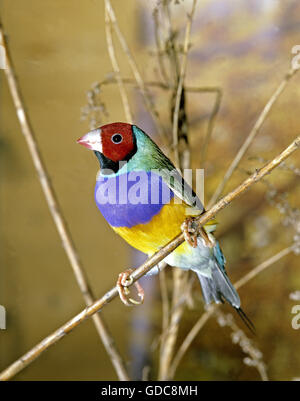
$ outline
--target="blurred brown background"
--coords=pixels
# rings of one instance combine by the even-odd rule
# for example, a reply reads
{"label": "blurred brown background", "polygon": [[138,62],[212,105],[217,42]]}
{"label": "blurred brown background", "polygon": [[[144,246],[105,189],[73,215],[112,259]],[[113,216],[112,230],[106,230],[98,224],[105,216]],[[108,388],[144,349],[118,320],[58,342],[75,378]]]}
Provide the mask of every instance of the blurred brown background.
{"label": "blurred brown background", "polygon": [[[103,2],[99,0],[1,0],[0,11],[14,64],[28,112],[60,203],[96,296],[100,296],[113,285],[119,272],[132,265],[136,266],[141,258],[120,238],[107,225],[94,204],[93,191],[98,166],[95,156],[76,145],[76,139],[88,130],[88,121],[80,122],[80,108],[86,104],[86,93],[94,82],[102,81],[112,70],[106,47]],[[3,71],[0,73],[0,302],[7,310],[7,330],[0,330],[0,366],[1,370],[83,308],[84,304],[45,202],[37,177],[18,123]],[[292,46],[300,44],[300,4],[295,0],[276,1],[270,0],[232,1],[208,0],[199,2],[193,25],[186,83],[190,86],[217,86],[223,89],[223,96],[205,166],[206,201],[209,199],[267,101],[290,67]],[[262,353],[271,380],[289,380],[300,376],[299,330],[291,329],[291,308],[297,302],[290,299],[290,294],[300,289],[299,256],[291,253],[252,281],[239,291],[245,310],[255,323],[258,334],[253,342]],[[284,225],[285,214],[266,200],[267,184],[259,184],[218,215],[219,226],[217,233],[227,260],[227,268],[233,283],[257,265],[293,242],[296,233],[292,225]],[[49,350],[17,376],[17,380],[44,379],[113,380],[116,376],[90,319]],[[103,313],[122,353],[137,378],[140,366],[156,360],[155,352],[150,349],[151,342],[159,335],[161,326],[161,307],[158,278],[147,278],[148,292],[145,305],[138,308],[127,308],[117,300],[104,308]],[[178,370],[176,379],[259,380],[257,370],[243,363],[244,353],[232,341],[229,328],[220,329],[215,319],[211,319],[199,334]],[[263,162],[281,151],[299,132],[300,75],[296,75],[278,100],[254,143],[225,190],[231,189]],[[157,79],[156,58],[150,52],[154,47],[152,12],[156,2],[137,0],[113,0],[113,4],[118,20],[145,80]],[[214,99],[213,94],[188,94],[187,99],[191,137],[193,168],[199,168],[199,154]],[[287,199],[291,208],[299,208],[299,170],[277,169],[267,180]],[[118,90],[115,85],[107,85],[101,95],[109,115],[102,115],[101,123],[125,120]],[[136,122],[158,141],[150,118],[144,109],[136,90],[130,89],[130,98]],[[194,285],[195,309],[186,311],[180,333],[180,342],[202,312],[199,285]],[[174,21],[182,35],[186,20],[184,11],[189,9],[191,1],[172,5]],[[153,94],[156,105],[168,130],[168,95],[156,89]],[[131,77],[127,61],[116,44],[122,76]],[[299,167],[299,154],[295,154],[286,164]]]}

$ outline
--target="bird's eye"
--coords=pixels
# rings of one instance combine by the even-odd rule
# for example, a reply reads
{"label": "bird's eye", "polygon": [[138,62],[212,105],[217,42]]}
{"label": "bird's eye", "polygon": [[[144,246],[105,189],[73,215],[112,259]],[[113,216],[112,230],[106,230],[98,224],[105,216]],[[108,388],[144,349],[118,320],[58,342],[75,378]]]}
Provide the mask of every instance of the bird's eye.
{"label": "bird's eye", "polygon": [[118,144],[122,142],[123,140],[123,138],[121,134],[117,133],[115,134],[111,137],[112,142],[116,144]]}

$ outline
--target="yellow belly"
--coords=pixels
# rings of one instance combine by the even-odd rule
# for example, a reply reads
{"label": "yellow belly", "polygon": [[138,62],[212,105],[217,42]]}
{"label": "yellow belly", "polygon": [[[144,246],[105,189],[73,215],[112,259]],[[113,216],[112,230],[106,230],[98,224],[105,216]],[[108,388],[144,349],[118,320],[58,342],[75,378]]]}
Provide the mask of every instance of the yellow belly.
{"label": "yellow belly", "polygon": [[[174,199],[169,203],[164,205],[158,214],[153,217],[149,223],[145,224],[140,224],[130,228],[124,227],[112,227],[119,235],[127,241],[130,245],[144,253],[150,255],[154,253],[173,239],[177,235],[180,233],[180,226],[188,215],[187,213],[187,206],[183,203],[178,204],[174,203]],[[183,243],[176,251],[179,252],[185,252],[185,248]],[[208,224],[212,227],[216,223],[214,222]]]}

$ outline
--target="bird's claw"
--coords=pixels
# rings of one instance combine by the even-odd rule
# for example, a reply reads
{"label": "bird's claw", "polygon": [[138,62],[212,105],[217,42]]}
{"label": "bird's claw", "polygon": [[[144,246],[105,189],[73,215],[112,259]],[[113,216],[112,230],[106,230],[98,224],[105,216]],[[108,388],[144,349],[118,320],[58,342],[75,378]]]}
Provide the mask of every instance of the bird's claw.
{"label": "bird's claw", "polygon": [[197,223],[196,225],[193,217],[187,217],[184,221],[181,226],[181,229],[184,235],[185,240],[194,248],[198,247],[197,246]]}
{"label": "bird's claw", "polygon": [[198,247],[197,246],[197,233],[198,231],[198,235],[202,237],[207,247],[212,248],[216,245],[215,244],[209,237],[207,233],[203,227],[198,228],[198,224],[197,223],[193,217],[187,217],[181,226],[181,229],[184,235],[185,240],[194,248]]}
{"label": "bird's claw", "polygon": [[120,273],[116,284],[121,301],[127,306],[138,305],[142,304],[144,300],[144,291],[140,284],[136,281],[134,284],[137,290],[140,300],[138,301],[129,297],[130,292],[128,288],[133,282],[133,278],[130,276],[133,271],[133,269],[129,269],[124,272]]}

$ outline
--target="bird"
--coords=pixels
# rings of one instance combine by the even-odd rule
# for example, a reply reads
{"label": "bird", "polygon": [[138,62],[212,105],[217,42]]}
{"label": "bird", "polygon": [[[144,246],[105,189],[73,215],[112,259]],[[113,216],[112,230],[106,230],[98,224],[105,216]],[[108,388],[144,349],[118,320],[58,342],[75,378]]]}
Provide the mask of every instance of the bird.
{"label": "bird", "polygon": [[[100,165],[100,169],[97,175],[95,190],[95,201],[98,208],[112,229],[133,247],[146,254],[151,256],[174,238],[182,230],[186,240],[164,259],[168,265],[195,272],[199,279],[205,304],[228,302],[237,312],[249,329],[254,332],[254,326],[241,307],[241,301],[225,270],[226,261],[219,244],[213,234],[216,227],[216,220],[211,220],[198,230],[195,218],[205,212],[205,208],[197,195],[184,179],[179,171],[153,140],[140,128],[136,125],[123,122],[113,122],[92,130],[77,140],[78,143],[93,151]],[[141,302],[129,298],[128,286],[132,284],[131,274],[133,270],[129,269],[118,275],[117,286],[120,298],[124,304],[129,305],[140,303],[144,301],[144,292],[139,283],[135,282]],[[148,273],[157,273],[161,267],[157,266]]]}

